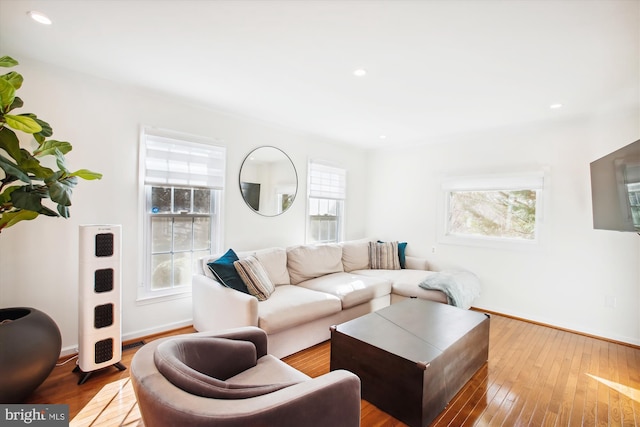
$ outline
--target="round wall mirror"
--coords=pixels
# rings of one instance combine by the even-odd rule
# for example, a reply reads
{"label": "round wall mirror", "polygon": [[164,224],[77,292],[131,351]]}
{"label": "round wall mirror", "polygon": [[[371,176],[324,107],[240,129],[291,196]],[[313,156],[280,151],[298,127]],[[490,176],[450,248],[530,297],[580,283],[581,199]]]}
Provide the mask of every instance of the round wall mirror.
{"label": "round wall mirror", "polygon": [[244,200],[251,209],[264,216],[277,216],[286,211],[292,204],[296,196],[298,185],[297,173],[292,161],[282,150],[269,146],[264,146],[257,148],[248,154],[242,164],[239,177],[240,190]]}

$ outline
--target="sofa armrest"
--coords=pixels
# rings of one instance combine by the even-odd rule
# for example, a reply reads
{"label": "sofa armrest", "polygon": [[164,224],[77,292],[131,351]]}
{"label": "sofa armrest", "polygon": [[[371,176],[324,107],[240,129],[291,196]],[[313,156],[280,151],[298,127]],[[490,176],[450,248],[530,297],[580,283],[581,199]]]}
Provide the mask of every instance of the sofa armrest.
{"label": "sofa armrest", "polygon": [[193,320],[194,328],[198,331],[216,331],[247,326],[258,326],[258,301],[255,297],[224,286],[212,279],[200,274],[194,274],[192,280],[192,294]]}
{"label": "sofa armrest", "polygon": [[415,257],[411,256],[406,256],[405,259],[405,265],[406,269],[423,270],[429,270],[429,266],[428,261],[424,258]]}

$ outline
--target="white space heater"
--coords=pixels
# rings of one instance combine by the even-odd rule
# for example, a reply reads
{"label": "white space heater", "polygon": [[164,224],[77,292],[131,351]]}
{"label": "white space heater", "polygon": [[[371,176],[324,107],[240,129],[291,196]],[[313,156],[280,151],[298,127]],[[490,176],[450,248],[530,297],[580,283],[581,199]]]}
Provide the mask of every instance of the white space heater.
{"label": "white space heater", "polygon": [[95,370],[114,365],[120,371],[127,368],[120,363],[122,354],[121,331],[121,225],[81,225],[79,232],[79,351],[78,364],[74,370],[82,374],[78,384],[83,384]]}

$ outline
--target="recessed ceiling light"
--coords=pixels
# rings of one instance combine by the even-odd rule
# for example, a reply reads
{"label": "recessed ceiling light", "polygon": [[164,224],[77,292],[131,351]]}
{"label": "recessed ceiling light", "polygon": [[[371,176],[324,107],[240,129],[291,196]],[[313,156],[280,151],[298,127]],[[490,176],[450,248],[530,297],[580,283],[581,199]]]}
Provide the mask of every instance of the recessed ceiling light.
{"label": "recessed ceiling light", "polygon": [[554,103],[556,104],[552,104],[548,107],[551,109],[559,109],[563,107],[563,104],[559,103]]}
{"label": "recessed ceiling light", "polygon": [[386,135],[379,135],[379,139],[383,140],[387,138]]}
{"label": "recessed ceiling light", "polygon": [[353,71],[353,75],[357,77],[361,77],[366,75],[367,73],[368,72],[364,69],[360,68]]}
{"label": "recessed ceiling light", "polygon": [[41,12],[35,11],[30,11],[26,13],[34,20],[39,23],[46,25],[51,25],[52,23],[51,19]]}

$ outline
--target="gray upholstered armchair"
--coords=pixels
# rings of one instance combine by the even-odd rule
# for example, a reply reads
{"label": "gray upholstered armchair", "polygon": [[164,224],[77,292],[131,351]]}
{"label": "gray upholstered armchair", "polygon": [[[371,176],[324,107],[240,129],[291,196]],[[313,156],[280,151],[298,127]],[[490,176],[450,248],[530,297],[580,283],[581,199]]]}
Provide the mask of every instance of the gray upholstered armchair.
{"label": "gray upholstered armchair", "polygon": [[350,427],[360,425],[360,379],[348,371],[334,371],[313,379],[266,353],[267,337],[264,331],[255,327],[244,327],[216,333],[206,332],[156,340],[142,347],[135,355],[131,364],[131,377],[143,421],[146,426],[315,426]]}

